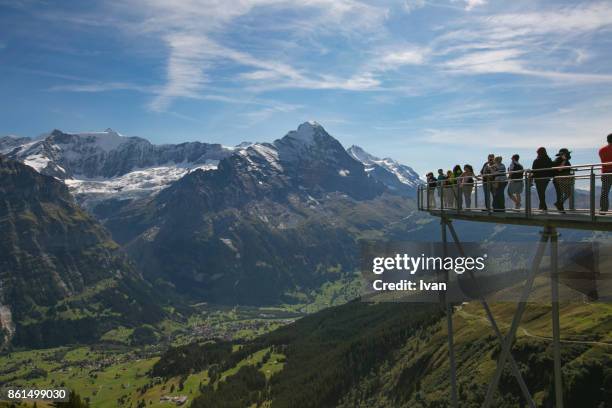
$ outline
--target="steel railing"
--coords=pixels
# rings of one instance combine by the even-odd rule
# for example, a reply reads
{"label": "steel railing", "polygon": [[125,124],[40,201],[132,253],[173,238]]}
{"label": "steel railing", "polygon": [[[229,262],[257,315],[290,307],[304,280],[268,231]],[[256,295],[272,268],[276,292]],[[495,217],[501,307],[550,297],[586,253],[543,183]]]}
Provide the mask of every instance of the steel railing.
{"label": "steel railing", "polygon": [[[612,216],[609,194],[612,183],[612,172],[604,173],[603,168],[612,166],[612,162],[540,169],[528,169],[495,173],[487,175],[477,175],[462,177],[420,185],[417,191],[418,209],[424,211],[480,212],[491,213],[505,212],[515,214],[522,214],[527,217],[549,213],[582,215],[589,216],[594,222],[598,216]],[[509,195],[509,188],[520,193],[520,205],[516,205]],[[562,199],[562,209],[554,204]]]}

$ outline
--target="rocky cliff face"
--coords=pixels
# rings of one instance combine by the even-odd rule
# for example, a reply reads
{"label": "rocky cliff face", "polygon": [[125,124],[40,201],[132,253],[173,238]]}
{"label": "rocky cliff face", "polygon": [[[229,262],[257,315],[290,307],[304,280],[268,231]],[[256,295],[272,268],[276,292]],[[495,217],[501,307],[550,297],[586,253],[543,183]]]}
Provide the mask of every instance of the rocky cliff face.
{"label": "rocky cliff face", "polygon": [[217,170],[191,172],[154,197],[134,202],[108,218],[106,225],[118,241],[125,244],[127,249],[149,278],[169,281],[179,289],[202,299],[215,302],[260,304],[288,301],[287,292],[312,288],[343,273],[355,271],[359,259],[358,238],[381,233],[414,211],[413,202],[389,193],[385,186],[367,174],[362,163],[352,158],[338,142],[316,123],[306,123],[273,143],[253,144],[220,161]]}
{"label": "rocky cliff face", "polygon": [[154,195],[193,169],[215,169],[218,161],[230,155],[235,149],[215,144],[192,142],[170,145],[154,145],[145,139],[137,137],[125,137],[111,129],[101,132],[77,133],[68,133],[57,130],[36,139],[20,138],[9,136],[0,139],[0,152],[33,168],[43,174],[55,177],[65,182],[79,204],[94,214],[103,214],[127,203],[131,200]]}
{"label": "rocky cliff face", "polygon": [[361,162],[365,167],[366,172],[373,178],[383,184],[393,192],[404,196],[415,197],[418,185],[423,183],[418,174],[411,167],[401,164],[390,158],[381,159],[370,154],[358,146],[353,145],[347,149],[347,152],[355,159]]}
{"label": "rocky cliff face", "polygon": [[232,150],[217,144],[194,142],[171,145],[153,145],[145,139],[137,137],[124,137],[110,128],[103,132],[83,133],[66,133],[56,129],[43,139],[17,146],[10,150],[5,149],[5,153],[10,158],[24,162],[42,173],[62,179],[81,178],[110,178],[124,175],[134,170],[171,164],[196,167],[200,165],[214,163],[230,154]]}
{"label": "rocky cliff face", "polygon": [[[12,336],[15,344],[42,345],[56,344],[63,342],[92,340],[104,330],[119,322],[130,324],[139,319],[154,320],[160,317],[160,310],[146,299],[147,286],[104,229],[95,220],[76,205],[64,184],[54,178],[40,174],[31,168],[20,163],[0,156],[0,269],[0,312],[5,344]],[[151,312],[150,319],[146,315],[146,309]]]}

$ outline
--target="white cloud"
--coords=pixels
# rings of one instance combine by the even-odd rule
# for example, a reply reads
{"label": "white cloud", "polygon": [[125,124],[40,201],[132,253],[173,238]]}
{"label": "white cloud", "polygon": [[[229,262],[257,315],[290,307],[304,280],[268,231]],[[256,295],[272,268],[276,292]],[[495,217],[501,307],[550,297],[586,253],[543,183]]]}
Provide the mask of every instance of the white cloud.
{"label": "white cloud", "polygon": [[453,2],[460,2],[465,3],[465,10],[468,11],[472,10],[477,7],[487,4],[487,0],[450,0]]}
{"label": "white cloud", "polygon": [[421,64],[425,61],[426,51],[422,49],[416,48],[412,48],[403,50],[391,52],[383,56],[381,60],[383,65],[387,65],[391,67],[397,67],[405,65],[417,65]]}
{"label": "white cloud", "polygon": [[[115,22],[124,16],[123,23],[119,27],[133,35],[141,35],[161,41],[167,51],[163,84],[145,86],[118,81],[83,83],[52,88],[85,92],[99,92],[124,89],[153,94],[149,108],[156,111],[168,110],[177,98],[210,99],[226,97],[238,101],[251,98],[258,93],[278,89],[373,91],[377,101],[398,101],[397,96],[460,92],[467,85],[458,77],[492,74],[505,74],[533,80],[524,81],[539,87],[563,87],[612,82],[608,56],[596,48],[595,36],[612,30],[612,2],[594,2],[568,6],[550,5],[530,5],[529,11],[488,13],[484,8],[477,13],[461,13],[458,20],[448,19],[429,33],[415,33],[408,24],[400,37],[385,30],[390,9],[397,10],[398,6],[410,11],[427,6],[439,6],[456,14],[464,7],[470,10],[485,4],[485,0],[447,0],[440,2],[409,0],[399,3],[383,0],[242,0],[230,1],[208,0],[134,0],[134,2],[111,2],[114,13],[105,14],[105,21]],[[85,24],[92,18],[72,16],[70,23]],[[274,103],[261,107],[273,111]],[[402,15],[405,19],[418,17]]]}
{"label": "white cloud", "polygon": [[588,66],[581,66],[592,54],[587,50],[595,44],[591,38],[604,30],[612,30],[612,3],[590,3],[582,5],[545,10],[516,13],[505,13],[469,18],[458,25],[456,29],[444,33],[434,40],[435,47],[433,54],[437,57],[437,61],[443,68],[452,72],[473,75],[495,73],[504,73],[549,80],[553,85],[577,83],[610,83],[612,72],[590,71]]}
{"label": "white cloud", "polygon": [[485,22],[487,26],[501,37],[556,33],[571,33],[575,35],[586,32],[593,31],[612,26],[612,2],[599,2],[563,7],[556,10],[518,13],[505,13],[488,17]]}
{"label": "white cloud", "polygon": [[364,30],[377,29],[388,13],[384,7],[377,7],[355,0],[243,0],[228,2],[213,0],[184,0],[169,2],[162,0],[141,0],[141,6],[146,18],[139,28],[146,33],[160,33],[168,46],[167,81],[150,105],[153,110],[164,111],[176,97],[193,97],[204,92],[209,81],[209,70],[224,60],[228,60],[240,66],[256,68],[256,70],[239,74],[235,79],[259,83],[261,89],[267,81],[274,87],[287,87],[290,83],[299,88],[328,89],[332,88],[347,89],[362,89],[376,86],[378,82],[364,75],[349,78],[344,80],[332,77],[326,79],[321,75],[310,75],[295,68],[288,63],[257,56],[222,45],[212,38],[225,32],[232,21],[256,11],[277,10],[302,10],[310,13],[305,21],[295,21],[294,32],[303,29],[309,32],[315,27],[322,29],[333,27],[338,32],[358,33]]}
{"label": "white cloud", "polygon": [[302,76],[289,65],[277,62],[258,59],[248,54],[224,47],[212,41],[204,35],[199,35],[178,33],[166,36],[166,40],[170,48],[170,55],[167,68],[167,81],[150,105],[151,109],[155,111],[162,111],[166,109],[175,97],[197,98],[204,90],[209,81],[205,70],[224,60],[229,60],[241,65],[259,68],[259,79],[265,76],[271,79],[287,78],[299,80]]}
{"label": "white cloud", "polygon": [[49,91],[59,92],[61,91],[91,93],[116,91],[124,90],[135,91],[145,93],[153,93],[157,92],[157,87],[146,86],[125,82],[114,82],[96,82],[75,84],[57,85],[49,88]]}
{"label": "white cloud", "polygon": [[207,82],[207,78],[204,72],[207,62],[207,58],[206,46],[209,45],[205,38],[196,36],[182,35],[170,35],[166,39],[171,50],[167,68],[167,82],[160,91],[150,105],[151,109],[155,111],[165,111],[174,97],[193,97],[197,96]]}
{"label": "white cloud", "polygon": [[405,11],[409,13],[415,10],[425,7],[427,1],[423,0],[404,0],[404,4],[403,4]]}
{"label": "white cloud", "polygon": [[452,70],[470,73],[522,73],[524,69],[521,62],[518,58],[525,53],[518,49],[502,49],[504,50],[482,51],[473,52],[445,62],[445,66]]}
{"label": "white cloud", "polygon": [[476,7],[485,5],[487,2],[487,0],[465,0],[466,4],[465,9],[469,11],[470,10],[474,9]]}
{"label": "white cloud", "polygon": [[427,130],[427,136],[423,138],[431,143],[450,144],[459,144],[463,146],[489,146],[493,148],[526,148],[535,150],[538,146],[567,146],[571,149],[591,149],[602,144],[610,128],[609,113],[612,108],[612,99],[588,99],[545,114],[535,115],[524,114],[508,116],[503,114],[498,116],[495,120],[483,124],[475,123],[453,124],[452,129],[442,128],[431,128]]}
{"label": "white cloud", "polygon": [[245,115],[249,120],[249,126],[254,124],[265,120],[277,114],[290,113],[303,107],[301,105],[289,104],[275,104],[275,105],[247,112]]}

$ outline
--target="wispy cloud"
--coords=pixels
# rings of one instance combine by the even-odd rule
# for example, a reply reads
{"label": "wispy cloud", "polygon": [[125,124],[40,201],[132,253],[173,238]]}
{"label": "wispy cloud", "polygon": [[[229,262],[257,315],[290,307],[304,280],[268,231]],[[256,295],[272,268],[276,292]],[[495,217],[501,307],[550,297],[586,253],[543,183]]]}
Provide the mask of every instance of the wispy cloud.
{"label": "wispy cloud", "polygon": [[[458,28],[444,33],[435,39],[436,53],[443,68],[452,72],[472,75],[496,73],[502,73],[535,77],[560,83],[582,83],[611,82],[612,72],[588,72],[589,67],[580,66],[587,60],[588,53],[581,49],[577,52],[576,45],[580,46],[592,36],[603,31],[612,29],[612,4],[603,2],[563,7],[552,10],[535,11],[520,13],[503,13],[486,16],[477,16],[459,24]],[[566,69],[571,65],[578,69],[571,71]]]}
{"label": "wispy cloud", "polygon": [[297,110],[303,108],[303,105],[285,104],[275,104],[277,105],[265,107],[260,109],[250,111],[245,113],[245,116],[248,120],[247,125],[252,125],[258,122],[263,121],[269,118],[274,115],[278,114],[289,113]]}
{"label": "wispy cloud", "polygon": [[[160,111],[166,110],[176,97],[190,98],[203,93],[210,80],[210,70],[220,62],[228,60],[239,66],[256,69],[241,73],[236,78],[248,82],[256,82],[261,89],[267,81],[271,87],[280,88],[291,85],[298,88],[329,89],[361,89],[377,85],[376,81],[359,76],[343,80],[329,76],[311,75],[295,68],[291,64],[258,56],[223,45],[212,39],[235,20],[257,10],[281,10],[303,9],[311,12],[308,20],[323,27],[332,24],[342,27],[341,31],[376,27],[386,16],[386,10],[354,0],[307,0],[298,2],[287,0],[245,0],[238,2],[220,2],[209,0],[183,0],[170,3],[158,0],[142,0],[147,17],[141,26],[145,32],[159,33],[168,46],[167,81],[150,105],[151,110]],[[304,25],[296,24],[292,28],[298,31]]]}
{"label": "wispy cloud", "polygon": [[408,47],[403,49],[391,51],[380,57],[378,67],[381,69],[391,69],[401,67],[407,65],[419,65],[425,62],[428,51],[427,49],[416,47]]}
{"label": "wispy cloud", "polygon": [[493,121],[478,122],[466,121],[461,124],[456,123],[450,128],[431,127],[427,129],[423,139],[429,142],[447,145],[476,146],[487,146],[503,148],[525,148],[534,149],[541,145],[548,146],[569,146],[573,149],[590,149],[603,143],[605,135],[609,133],[610,125],[608,114],[612,108],[612,98],[598,98],[573,104],[564,108],[541,114],[528,115],[524,114],[504,115],[497,115]]}
{"label": "wispy cloud", "polygon": [[157,88],[154,86],[144,86],[126,82],[92,82],[90,83],[67,84],[61,85],[55,85],[49,88],[49,91],[58,92],[78,92],[89,93],[106,92],[126,90],[131,91],[135,91],[143,93],[155,93]]}
{"label": "wispy cloud", "polygon": [[[362,104],[391,106],[406,97],[483,92],[494,85],[526,89],[579,89],[597,84],[607,86],[612,83],[609,55],[610,40],[604,40],[612,29],[612,3],[603,1],[561,5],[552,3],[532,4],[524,11],[513,5],[475,0],[406,0],[400,3],[388,0],[245,0],[226,2],[215,0],[136,0],[130,2],[112,1],[103,3],[103,18],[97,19],[92,11],[88,14],[48,11],[45,18],[60,19],[71,25],[89,25],[94,30],[110,26],[125,36],[128,42],[154,44],[155,58],[161,58],[160,69],[141,82],[123,78],[95,81],[57,77],[67,81],[49,88],[54,91],[85,92],[131,91],[151,95],[146,108],[156,112],[174,112],[173,103],[179,99],[218,101],[222,103],[255,105],[248,112],[238,109],[238,114],[253,120],[298,110],[282,106],[274,97],[291,99],[290,90],[369,92]],[[456,120],[460,115],[475,119],[477,109],[501,116],[506,110],[483,106],[467,111],[457,111],[445,120]],[[432,14],[448,15],[440,25]]]}
{"label": "wispy cloud", "polygon": [[409,13],[415,10],[419,9],[424,8],[426,4],[426,0],[404,0],[403,5],[405,11]]}
{"label": "wispy cloud", "polygon": [[487,2],[487,0],[453,0],[463,2],[465,3],[465,10],[469,11],[479,6],[484,6]]}

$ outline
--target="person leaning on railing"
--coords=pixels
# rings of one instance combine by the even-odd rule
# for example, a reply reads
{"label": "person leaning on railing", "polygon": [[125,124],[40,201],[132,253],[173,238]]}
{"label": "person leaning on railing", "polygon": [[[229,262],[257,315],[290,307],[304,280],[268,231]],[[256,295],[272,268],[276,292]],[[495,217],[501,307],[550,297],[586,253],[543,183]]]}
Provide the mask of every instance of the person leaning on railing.
{"label": "person leaning on railing", "polygon": [[[600,209],[603,214],[609,210],[609,194],[612,184],[612,164],[607,164],[602,166],[602,173],[601,177],[602,181],[602,185],[600,201]],[[609,134],[607,137],[608,144],[599,150],[599,155],[602,163],[612,163],[612,134]]]}
{"label": "person leaning on railing", "polygon": [[552,170],[554,175],[553,183],[556,194],[556,201],[554,204],[558,211],[565,212],[564,207],[564,202],[571,196],[573,178],[571,176],[573,172],[569,166],[571,166],[571,152],[566,148],[561,148],[557,154],[552,167],[557,168]]}
{"label": "person leaning on railing", "polygon": [[551,177],[551,167],[553,167],[553,163],[546,150],[543,146],[537,149],[537,156],[532,165],[532,177],[535,183],[539,202],[539,209],[543,211],[547,211],[546,197],[545,193]]}

